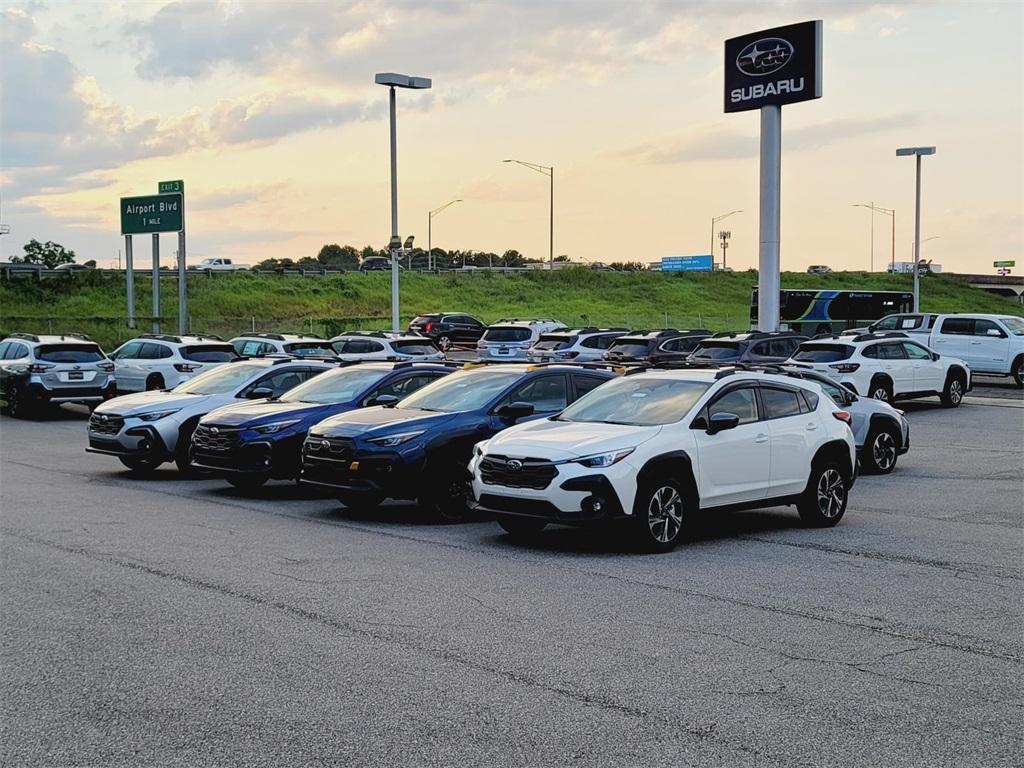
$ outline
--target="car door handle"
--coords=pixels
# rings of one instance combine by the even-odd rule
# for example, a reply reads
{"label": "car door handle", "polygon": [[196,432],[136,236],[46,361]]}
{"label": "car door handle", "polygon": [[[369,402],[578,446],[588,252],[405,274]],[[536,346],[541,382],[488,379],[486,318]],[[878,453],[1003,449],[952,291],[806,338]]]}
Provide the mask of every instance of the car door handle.
{"label": "car door handle", "polygon": [[756,436],[755,441],[757,443],[765,443],[768,439],[768,435],[765,433],[761,433]]}
{"label": "car door handle", "polygon": [[807,424],[806,429],[809,431],[816,430],[818,426],[816,422],[811,422]]}
{"label": "car door handle", "polygon": [[971,341],[970,344],[973,345],[979,345],[982,343],[979,341]]}

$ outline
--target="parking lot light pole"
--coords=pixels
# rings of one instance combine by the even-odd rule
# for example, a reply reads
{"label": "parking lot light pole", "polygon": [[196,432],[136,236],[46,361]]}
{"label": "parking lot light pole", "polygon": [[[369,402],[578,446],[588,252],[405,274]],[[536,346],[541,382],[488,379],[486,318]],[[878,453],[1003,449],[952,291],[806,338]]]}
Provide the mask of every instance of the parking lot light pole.
{"label": "parking lot light pole", "polygon": [[509,163],[516,163],[542,174],[550,177],[549,225],[550,223],[549,236],[549,271],[553,271],[553,233],[554,229],[553,222],[554,169],[553,166],[545,166],[520,160],[510,159],[506,159],[502,162]]}
{"label": "parking lot light pole", "polygon": [[401,242],[398,230],[397,165],[396,88],[429,89],[432,84],[431,79],[394,73],[377,73],[374,82],[389,87],[390,127],[390,169],[391,191],[391,237],[389,243],[389,252],[391,259],[391,282],[392,328],[397,330],[399,326],[399,265]]}
{"label": "parking lot light pole", "polygon": [[914,313],[919,312],[919,274],[920,246],[920,213],[921,191],[921,156],[935,154],[937,148],[933,147],[913,147],[897,148],[896,156],[916,156],[915,211],[914,262],[913,269],[914,281],[913,285],[914,303]]}
{"label": "parking lot light pole", "polygon": [[716,223],[732,215],[744,212],[741,210],[736,210],[711,218],[711,248],[710,252],[712,255],[712,262],[713,259],[715,236],[714,232]]}
{"label": "parking lot light pole", "polygon": [[447,208],[463,200],[455,199],[433,210],[428,212],[428,270],[433,270],[432,241],[432,218]]}
{"label": "parking lot light pole", "polygon": [[873,271],[873,246],[874,242],[873,221],[873,216],[875,212],[882,213],[891,217],[892,221],[891,267],[891,271],[895,273],[895,210],[877,206],[873,202],[869,204],[851,204],[855,207],[863,207],[868,208],[872,211],[871,220],[871,271]]}

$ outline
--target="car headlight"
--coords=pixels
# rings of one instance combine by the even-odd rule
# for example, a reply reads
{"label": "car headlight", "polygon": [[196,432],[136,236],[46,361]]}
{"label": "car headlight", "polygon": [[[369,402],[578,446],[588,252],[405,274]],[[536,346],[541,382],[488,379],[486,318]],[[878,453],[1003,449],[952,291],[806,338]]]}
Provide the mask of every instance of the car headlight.
{"label": "car headlight", "polygon": [[138,418],[143,421],[150,422],[156,421],[177,413],[181,409],[170,409],[172,410],[157,411],[139,415]]}
{"label": "car headlight", "polygon": [[423,434],[425,430],[409,432],[368,439],[368,443],[383,447],[394,447],[405,443]]}
{"label": "car headlight", "polygon": [[488,441],[484,440],[476,443],[473,449],[473,454],[477,457],[483,456]]}
{"label": "car headlight", "polygon": [[586,467],[601,468],[612,466],[632,453],[635,449],[632,448],[608,453],[591,455],[572,460]]}
{"label": "car headlight", "polygon": [[299,423],[300,419],[292,419],[294,420],[289,420],[274,422],[259,426],[254,428],[254,431],[261,434],[275,434],[295,424]]}

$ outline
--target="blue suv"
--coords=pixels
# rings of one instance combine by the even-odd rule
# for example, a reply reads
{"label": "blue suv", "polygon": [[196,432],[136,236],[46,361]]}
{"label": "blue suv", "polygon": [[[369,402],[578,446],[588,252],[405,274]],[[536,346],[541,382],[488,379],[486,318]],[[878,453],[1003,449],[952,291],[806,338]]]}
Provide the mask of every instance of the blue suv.
{"label": "blue suv", "polygon": [[374,507],[385,498],[417,500],[421,506],[441,517],[458,518],[465,513],[469,489],[468,464],[475,444],[520,421],[553,415],[615,375],[599,365],[496,365],[471,366],[433,383],[391,407],[366,408],[331,417],[311,427],[302,449],[301,481],[334,488],[339,499],[349,507]]}
{"label": "blue suv", "polygon": [[271,479],[298,479],[302,444],[310,427],[328,417],[370,405],[395,403],[429,383],[452,372],[456,365],[410,362],[398,363],[343,364],[340,368],[328,371],[288,391],[278,398],[228,406],[212,411],[201,419],[193,434],[191,456],[193,466],[221,475],[235,487],[256,488]]}

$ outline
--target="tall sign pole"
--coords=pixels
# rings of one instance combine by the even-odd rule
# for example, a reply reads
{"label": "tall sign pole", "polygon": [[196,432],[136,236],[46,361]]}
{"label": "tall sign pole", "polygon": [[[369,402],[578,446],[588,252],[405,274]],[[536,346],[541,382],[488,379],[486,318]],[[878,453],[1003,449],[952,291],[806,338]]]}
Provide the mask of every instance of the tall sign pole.
{"label": "tall sign pole", "polygon": [[177,266],[178,288],[178,331],[179,335],[187,334],[187,283],[186,260],[185,220],[184,205],[184,180],[158,181],[158,193],[164,194],[180,193],[182,197],[181,228],[178,234]]}
{"label": "tall sign pole", "polygon": [[127,327],[132,328],[136,328],[135,317],[135,306],[134,275],[132,234],[125,234],[126,280]]}
{"label": "tall sign pole", "polygon": [[389,243],[389,250],[391,258],[391,291],[392,319],[391,330],[395,331],[399,330],[399,250],[401,242],[398,232],[397,164],[397,145],[396,90],[392,85],[389,89],[390,124],[391,225],[391,235]]}
{"label": "tall sign pole", "polygon": [[764,331],[777,330],[779,324],[780,274],[781,144],[781,107],[785,104],[821,98],[822,21],[816,20],[751,33],[725,41],[724,109],[726,113],[760,109],[760,135],[758,329]]}
{"label": "tall sign pole", "polygon": [[152,237],[152,329],[153,333],[160,333],[160,273],[159,250],[159,233],[153,232]]}
{"label": "tall sign pole", "polygon": [[120,233],[125,236],[127,277],[126,288],[128,326],[135,328],[135,309],[132,234],[153,234],[153,305],[154,331],[159,331],[159,232],[181,232],[183,224],[183,193],[176,193],[120,198]]}
{"label": "tall sign pole", "polygon": [[913,301],[914,313],[919,312],[920,264],[920,221],[921,187],[921,166],[922,156],[935,154],[936,148],[932,147],[912,147],[900,148],[896,150],[896,156],[915,156],[916,160],[915,209],[915,231],[913,261]]}

